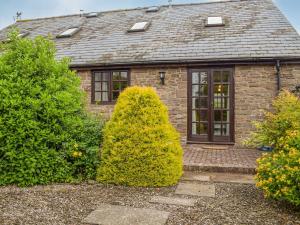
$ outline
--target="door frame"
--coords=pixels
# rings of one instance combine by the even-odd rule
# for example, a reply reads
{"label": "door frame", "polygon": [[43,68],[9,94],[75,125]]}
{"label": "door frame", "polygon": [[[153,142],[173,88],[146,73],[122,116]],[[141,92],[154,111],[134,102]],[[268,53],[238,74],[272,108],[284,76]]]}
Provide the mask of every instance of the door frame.
{"label": "door frame", "polygon": [[[234,65],[230,66],[220,66],[192,67],[188,68],[187,73],[187,131],[187,143],[194,144],[218,144],[235,145],[235,81],[235,70]],[[230,86],[231,88],[229,97],[230,99],[230,103],[229,105],[231,114],[230,117],[230,136],[229,141],[217,141],[219,142],[203,140],[198,136],[192,135],[192,72],[199,71],[208,71],[208,82],[209,88],[208,101],[208,105],[210,105],[212,100],[213,94],[213,90],[212,85],[213,87],[212,76],[211,74],[214,69],[218,70],[222,69],[231,70]],[[212,118],[213,110],[214,109],[210,108],[208,118],[209,128],[208,126],[209,137],[212,137]]]}

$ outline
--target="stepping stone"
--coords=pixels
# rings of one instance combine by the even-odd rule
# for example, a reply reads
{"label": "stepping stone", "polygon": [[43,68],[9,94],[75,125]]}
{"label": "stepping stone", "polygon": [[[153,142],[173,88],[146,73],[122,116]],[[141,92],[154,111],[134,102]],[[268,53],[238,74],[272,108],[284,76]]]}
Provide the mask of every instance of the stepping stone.
{"label": "stepping stone", "polygon": [[188,199],[172,197],[156,196],[155,196],[151,198],[150,202],[153,203],[165,204],[172,205],[190,206],[194,206],[196,202],[196,200],[194,199]]}
{"label": "stepping stone", "polygon": [[207,184],[191,183],[179,183],[175,191],[175,194],[186,195],[191,195],[205,197],[215,197],[215,185],[211,184]]}
{"label": "stepping stone", "polygon": [[85,223],[101,225],[131,225],[135,224],[140,225],[164,225],[169,217],[169,212],[154,210],[155,209],[136,208],[125,206],[111,205],[105,204],[101,204],[98,209],[94,211],[86,217],[83,221]]}

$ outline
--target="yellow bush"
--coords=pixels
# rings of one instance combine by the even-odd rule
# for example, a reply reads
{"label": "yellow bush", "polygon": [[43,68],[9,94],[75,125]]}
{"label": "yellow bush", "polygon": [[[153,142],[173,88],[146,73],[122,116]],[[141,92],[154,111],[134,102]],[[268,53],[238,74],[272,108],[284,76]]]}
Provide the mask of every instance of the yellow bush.
{"label": "yellow bush", "polygon": [[104,130],[104,138],[103,147],[101,153],[101,162],[97,172],[97,181],[105,183],[121,184],[131,186],[169,186],[177,183],[182,174],[182,158],[183,152],[180,143],[180,138],[178,133],[169,121],[167,108],[161,101],[153,88],[145,87],[131,87],[123,91],[119,97],[111,118],[107,123]]}

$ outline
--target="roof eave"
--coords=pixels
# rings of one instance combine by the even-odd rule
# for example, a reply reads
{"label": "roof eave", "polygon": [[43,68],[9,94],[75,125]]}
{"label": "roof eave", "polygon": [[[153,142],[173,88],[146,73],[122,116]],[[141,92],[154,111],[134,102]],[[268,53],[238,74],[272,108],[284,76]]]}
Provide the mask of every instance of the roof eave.
{"label": "roof eave", "polygon": [[239,58],[217,59],[195,59],[173,60],[165,60],[143,61],[124,62],[102,63],[98,63],[76,64],[71,64],[69,68],[76,69],[94,68],[101,67],[121,67],[140,66],[163,65],[174,65],[178,64],[191,66],[194,65],[231,65],[236,64],[234,65],[241,64],[274,64],[278,59],[282,63],[291,64],[300,63],[300,56],[293,57],[287,56],[289,57],[263,57],[259,58],[255,57],[251,58]]}

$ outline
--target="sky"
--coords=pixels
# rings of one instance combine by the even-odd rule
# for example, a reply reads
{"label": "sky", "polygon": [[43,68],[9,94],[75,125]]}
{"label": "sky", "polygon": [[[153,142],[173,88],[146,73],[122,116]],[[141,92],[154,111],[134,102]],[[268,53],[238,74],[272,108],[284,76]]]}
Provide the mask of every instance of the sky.
{"label": "sky", "polygon": [[[82,10],[85,12],[98,11],[103,11],[115,9],[119,9],[141,7],[147,6],[168,4],[168,0],[0,0],[0,29],[13,23],[14,21],[13,17],[16,15],[16,12],[22,12],[22,19],[36,18],[43,17],[55,16],[78,13]],[[285,15],[298,31],[300,34],[300,0],[273,0]],[[172,4],[191,3],[214,1],[215,0],[172,0]]]}

